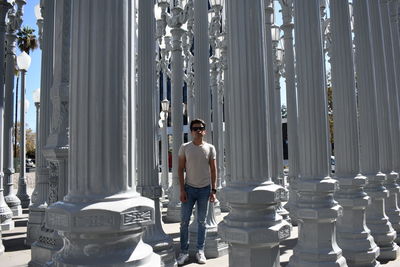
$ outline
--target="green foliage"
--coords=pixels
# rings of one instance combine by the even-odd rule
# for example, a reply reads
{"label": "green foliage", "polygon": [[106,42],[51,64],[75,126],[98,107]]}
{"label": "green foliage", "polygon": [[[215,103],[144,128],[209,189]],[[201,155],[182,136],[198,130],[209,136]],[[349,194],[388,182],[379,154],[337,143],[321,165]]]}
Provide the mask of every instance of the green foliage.
{"label": "green foliage", "polygon": [[34,29],[29,27],[30,26],[26,26],[24,27],[18,31],[17,36],[17,44],[18,48],[22,51],[24,51],[28,54],[32,51],[36,49],[38,46],[38,41],[36,35],[34,34],[35,30]]}
{"label": "green foliage", "polygon": [[[31,130],[33,129],[27,128],[26,129],[26,139],[25,143],[26,147],[26,154],[27,158],[35,158],[36,146],[36,133]],[[19,157],[20,149],[20,124],[18,121],[16,130],[17,132],[17,144],[15,148],[14,146],[14,157]],[[13,134],[14,136],[14,131]]]}

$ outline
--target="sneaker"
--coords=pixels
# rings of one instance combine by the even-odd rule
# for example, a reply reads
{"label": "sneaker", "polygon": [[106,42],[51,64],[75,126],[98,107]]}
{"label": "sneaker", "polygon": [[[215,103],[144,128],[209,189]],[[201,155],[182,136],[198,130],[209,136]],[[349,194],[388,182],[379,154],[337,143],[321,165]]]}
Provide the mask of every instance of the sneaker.
{"label": "sneaker", "polygon": [[198,263],[200,264],[204,264],[206,263],[206,259],[205,255],[203,251],[200,251],[196,253],[196,258]]}
{"label": "sneaker", "polygon": [[180,253],[177,259],[177,263],[178,265],[182,265],[186,262],[187,262],[189,258],[189,254],[187,253]]}

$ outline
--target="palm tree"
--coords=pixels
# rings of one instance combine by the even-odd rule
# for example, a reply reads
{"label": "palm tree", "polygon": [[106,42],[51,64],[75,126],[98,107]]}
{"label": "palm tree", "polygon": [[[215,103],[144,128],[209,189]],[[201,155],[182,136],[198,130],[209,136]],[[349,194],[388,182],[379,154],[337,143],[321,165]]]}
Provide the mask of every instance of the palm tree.
{"label": "palm tree", "polygon": [[21,51],[25,51],[28,55],[30,51],[31,51],[35,50],[38,46],[38,41],[36,35],[34,34],[35,30],[28,26],[24,27],[18,31],[17,36],[17,43],[18,47]]}

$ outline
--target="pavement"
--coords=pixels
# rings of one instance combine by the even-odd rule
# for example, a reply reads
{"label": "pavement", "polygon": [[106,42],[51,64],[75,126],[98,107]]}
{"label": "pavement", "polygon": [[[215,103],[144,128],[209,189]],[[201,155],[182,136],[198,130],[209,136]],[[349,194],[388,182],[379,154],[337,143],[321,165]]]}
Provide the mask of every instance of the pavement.
{"label": "pavement", "polygon": [[[27,265],[31,258],[31,252],[29,247],[25,246],[24,242],[26,237],[27,224],[28,220],[28,209],[24,209],[21,217],[14,218],[15,224],[15,229],[8,231],[4,231],[2,234],[2,241],[6,251],[0,257],[0,267],[18,267],[27,266]],[[281,257],[280,255],[281,266],[287,266],[293,249],[297,242],[297,227],[293,227],[290,238],[281,242],[280,249]],[[163,228],[166,233],[170,235],[174,242],[175,250],[178,255],[179,249],[179,223],[163,223]],[[214,267],[220,267],[229,266],[228,259],[228,255],[227,255],[214,259],[208,259],[206,264],[201,266]],[[381,262],[381,266],[388,267],[400,267],[400,258],[395,261],[386,262],[386,263]],[[200,266],[194,258],[190,258],[189,262],[183,266]],[[215,218],[219,223],[227,213],[223,213]],[[163,207],[162,216],[166,216],[166,209]],[[33,189],[30,185],[28,193],[31,193]]]}

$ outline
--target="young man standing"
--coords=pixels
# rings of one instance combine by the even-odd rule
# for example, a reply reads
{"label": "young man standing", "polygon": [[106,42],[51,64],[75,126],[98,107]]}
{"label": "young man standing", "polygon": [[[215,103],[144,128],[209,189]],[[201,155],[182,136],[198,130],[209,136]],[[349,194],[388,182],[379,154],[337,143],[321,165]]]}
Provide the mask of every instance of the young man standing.
{"label": "young man standing", "polygon": [[[179,164],[178,171],[180,187],[180,199],[182,203],[181,210],[181,219],[180,234],[181,252],[177,260],[178,265],[182,265],[188,260],[189,256],[188,251],[189,247],[188,236],[188,228],[193,208],[195,203],[197,204],[197,220],[198,224],[197,247],[197,251],[196,256],[198,263],[205,264],[206,260],[204,253],[204,249],[206,232],[206,228],[205,224],[208,207],[208,201],[214,202],[216,198],[216,151],[214,146],[204,141],[203,138],[206,133],[205,129],[206,125],[204,120],[196,119],[190,122],[190,128],[192,137],[192,141],[182,145],[179,151]],[[184,176],[184,170],[186,170],[186,179]]]}

